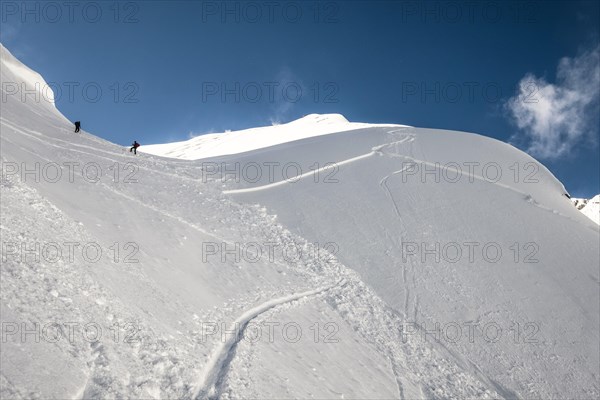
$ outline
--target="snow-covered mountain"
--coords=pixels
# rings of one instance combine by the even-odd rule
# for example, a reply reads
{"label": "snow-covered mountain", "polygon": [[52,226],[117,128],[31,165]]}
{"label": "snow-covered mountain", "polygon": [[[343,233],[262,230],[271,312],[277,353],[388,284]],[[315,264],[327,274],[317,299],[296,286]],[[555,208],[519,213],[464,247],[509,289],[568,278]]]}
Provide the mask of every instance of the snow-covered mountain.
{"label": "snow-covered mountain", "polygon": [[[0,316],[2,327],[0,398],[373,398],[431,399],[468,398],[599,398],[599,227],[571,205],[563,186],[542,164],[508,144],[474,134],[399,126],[368,126],[342,131],[316,128],[321,117],[309,116],[297,137],[283,133],[289,126],[261,128],[261,145],[252,149],[218,137],[219,149],[175,145],[171,156],[210,159],[180,160],[140,153],[137,157],[89,133],[74,134],[72,124],[49,102],[20,96],[13,88],[33,90],[42,79],[1,47],[3,100],[0,118],[2,267],[0,278]],[[324,117],[324,121],[342,121],[340,117]]]}
{"label": "snow-covered mountain", "polygon": [[600,195],[597,195],[591,199],[573,198],[571,199],[576,208],[589,218],[595,222],[600,225]]}

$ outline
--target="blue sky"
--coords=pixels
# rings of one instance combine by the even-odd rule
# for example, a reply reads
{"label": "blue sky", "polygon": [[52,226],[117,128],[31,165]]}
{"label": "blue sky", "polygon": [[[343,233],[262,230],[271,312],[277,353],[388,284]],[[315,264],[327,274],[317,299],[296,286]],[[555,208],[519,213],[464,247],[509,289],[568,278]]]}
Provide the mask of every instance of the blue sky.
{"label": "blue sky", "polygon": [[40,2],[2,1],[1,41],[12,53],[51,82],[57,93],[57,107],[71,120],[81,120],[83,129],[124,146],[136,139],[143,144],[183,140],[195,135],[290,121],[310,113],[341,113],[351,121],[392,123],[475,132],[515,144],[543,162],[562,181],[573,196],[589,197],[600,192],[598,137],[599,91],[598,65],[600,8],[597,1],[496,2],[416,1],[230,1],[104,1]]}

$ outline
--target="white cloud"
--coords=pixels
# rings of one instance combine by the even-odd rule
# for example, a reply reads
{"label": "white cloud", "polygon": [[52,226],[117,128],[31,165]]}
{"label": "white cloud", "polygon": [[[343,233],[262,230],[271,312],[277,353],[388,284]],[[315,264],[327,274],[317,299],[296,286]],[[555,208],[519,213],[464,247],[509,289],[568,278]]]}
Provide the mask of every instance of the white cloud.
{"label": "white cloud", "polygon": [[519,132],[509,139],[512,144],[525,144],[528,152],[540,158],[553,159],[569,154],[576,145],[587,142],[597,145],[596,135],[598,131],[598,104],[600,89],[600,68],[599,64],[600,46],[582,53],[574,58],[563,57],[558,64],[555,83],[550,83],[529,73],[520,81],[518,94],[510,99],[506,105],[511,117],[519,128]]}

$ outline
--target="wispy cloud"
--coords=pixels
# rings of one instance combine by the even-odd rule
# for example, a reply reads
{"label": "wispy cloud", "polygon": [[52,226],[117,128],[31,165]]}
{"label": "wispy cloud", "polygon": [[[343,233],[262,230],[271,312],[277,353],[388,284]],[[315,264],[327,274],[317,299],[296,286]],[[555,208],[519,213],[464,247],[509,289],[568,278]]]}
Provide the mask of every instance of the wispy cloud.
{"label": "wispy cloud", "polygon": [[290,113],[296,104],[300,102],[305,95],[307,90],[304,84],[288,66],[281,68],[276,77],[275,81],[277,85],[274,92],[275,94],[272,104],[272,114],[270,118],[271,125],[277,125],[285,121],[289,118]]}
{"label": "wispy cloud", "polygon": [[21,29],[22,25],[13,23],[9,20],[4,22],[0,26],[0,34],[3,43],[9,43],[18,37],[19,33]]}
{"label": "wispy cloud", "polygon": [[578,145],[587,141],[597,147],[599,92],[600,94],[600,67],[599,62],[600,46],[583,52],[573,58],[565,57],[560,60],[557,67],[555,83],[551,83],[530,73],[525,75],[519,83],[518,94],[508,100],[506,104],[510,116],[520,131],[509,139],[511,143],[526,147],[528,152],[537,157],[548,159],[555,159],[569,154]]}

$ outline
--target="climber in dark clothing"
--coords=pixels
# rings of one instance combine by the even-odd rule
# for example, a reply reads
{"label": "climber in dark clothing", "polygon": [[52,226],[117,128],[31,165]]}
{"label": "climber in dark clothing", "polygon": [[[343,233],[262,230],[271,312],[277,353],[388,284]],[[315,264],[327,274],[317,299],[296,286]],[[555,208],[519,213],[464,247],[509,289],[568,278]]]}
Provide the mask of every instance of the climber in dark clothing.
{"label": "climber in dark clothing", "polygon": [[74,123],[75,127],[75,133],[79,132],[80,130],[80,121],[77,121]]}
{"label": "climber in dark clothing", "polygon": [[135,154],[137,154],[137,148],[141,145],[136,141],[134,141],[131,148],[130,147],[130,152],[134,151],[132,152]]}

